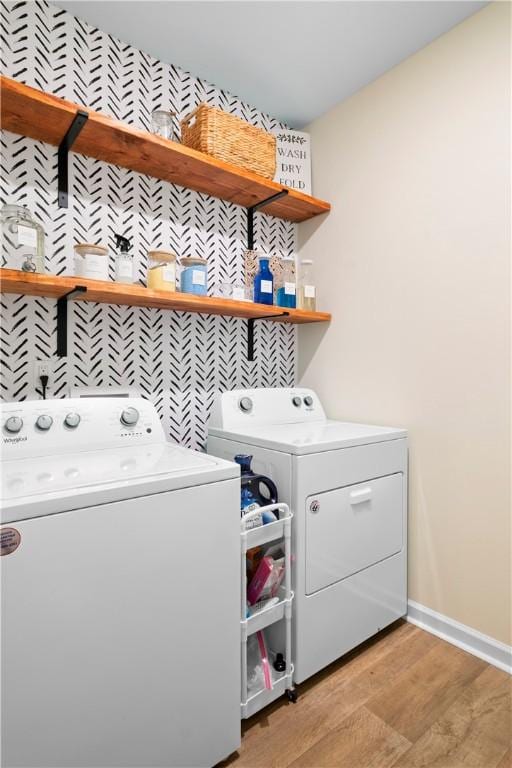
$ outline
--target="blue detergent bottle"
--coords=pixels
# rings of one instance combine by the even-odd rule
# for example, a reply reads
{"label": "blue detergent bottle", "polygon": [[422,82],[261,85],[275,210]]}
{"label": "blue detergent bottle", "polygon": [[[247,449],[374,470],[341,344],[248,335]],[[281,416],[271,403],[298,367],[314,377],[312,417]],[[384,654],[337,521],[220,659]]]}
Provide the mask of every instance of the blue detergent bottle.
{"label": "blue detergent bottle", "polygon": [[[251,468],[252,455],[241,455],[234,456],[235,461],[241,466],[241,515],[257,510],[258,508],[269,504],[278,502],[278,495],[277,488],[271,479],[263,475],[254,473]],[[262,524],[274,522],[278,519],[278,511],[262,513]],[[255,526],[260,523],[256,519]],[[261,493],[263,488],[266,493]]]}
{"label": "blue detergent bottle", "polygon": [[271,305],[273,304],[273,275],[269,267],[269,258],[259,257],[259,268],[254,278],[254,302]]}

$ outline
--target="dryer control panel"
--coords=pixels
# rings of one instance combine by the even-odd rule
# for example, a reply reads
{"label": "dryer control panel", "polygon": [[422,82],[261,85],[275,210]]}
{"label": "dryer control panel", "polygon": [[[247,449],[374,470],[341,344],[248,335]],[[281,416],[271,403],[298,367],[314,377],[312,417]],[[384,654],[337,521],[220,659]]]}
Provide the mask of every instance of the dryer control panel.
{"label": "dryer control panel", "polygon": [[248,425],[285,424],[318,422],[326,420],[325,412],[317,395],[311,389],[296,387],[290,388],[269,388],[234,390],[223,393],[215,400],[209,423],[210,428],[215,428],[227,430],[245,429]]}
{"label": "dryer control panel", "polygon": [[44,400],[3,403],[0,408],[0,419],[2,435],[2,456],[4,460],[83,451],[92,451],[96,449],[165,443],[165,435],[155,406],[148,400],[133,397],[127,398],[97,397],[87,398]]}

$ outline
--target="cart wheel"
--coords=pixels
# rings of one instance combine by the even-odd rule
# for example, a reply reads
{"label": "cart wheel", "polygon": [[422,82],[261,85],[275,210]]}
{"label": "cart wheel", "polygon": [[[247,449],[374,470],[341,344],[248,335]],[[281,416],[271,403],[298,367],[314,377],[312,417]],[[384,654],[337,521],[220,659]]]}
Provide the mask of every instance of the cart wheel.
{"label": "cart wheel", "polygon": [[289,702],[296,703],[297,701],[298,695],[296,689],[286,689],[286,695]]}

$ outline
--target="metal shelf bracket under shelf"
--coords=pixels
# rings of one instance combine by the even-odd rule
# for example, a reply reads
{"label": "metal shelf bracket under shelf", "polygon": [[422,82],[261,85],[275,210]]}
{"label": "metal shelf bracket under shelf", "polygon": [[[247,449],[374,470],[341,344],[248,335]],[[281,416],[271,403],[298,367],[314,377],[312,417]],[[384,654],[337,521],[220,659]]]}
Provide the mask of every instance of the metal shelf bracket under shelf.
{"label": "metal shelf bracket under shelf", "polygon": [[68,208],[68,159],[69,153],[76,139],[87,121],[89,116],[87,112],[78,109],[69,127],[58,148],[58,208]]}
{"label": "metal shelf bracket under shelf", "polygon": [[76,285],[74,289],[57,298],[57,356],[62,357],[67,357],[67,341],[68,319],[68,300],[73,300],[78,294],[86,293],[87,289],[85,286]]}
{"label": "metal shelf bracket under shelf", "polygon": [[249,318],[247,325],[247,358],[249,362],[254,362],[254,325],[255,321],[259,320],[272,319],[279,317],[289,316],[289,312],[283,311],[284,312],[253,318]]}
{"label": "metal shelf bracket under shelf", "polygon": [[254,244],[254,212],[274,201],[286,196],[288,193],[288,189],[284,189],[279,192],[247,208],[247,246],[248,250],[253,250]]}

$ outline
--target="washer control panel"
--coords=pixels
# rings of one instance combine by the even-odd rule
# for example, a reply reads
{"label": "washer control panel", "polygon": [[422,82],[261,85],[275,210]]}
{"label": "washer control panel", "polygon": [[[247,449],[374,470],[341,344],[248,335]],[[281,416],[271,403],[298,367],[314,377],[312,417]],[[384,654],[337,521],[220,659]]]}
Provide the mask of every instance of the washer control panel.
{"label": "washer control panel", "polygon": [[81,451],[90,451],[103,448],[131,445],[142,445],[166,442],[161,423],[153,403],[141,398],[92,397],[88,398],[28,401],[0,404],[0,419],[2,435],[2,458],[7,459]]}
{"label": "washer control panel", "polygon": [[295,388],[268,388],[241,390],[235,390],[220,394],[215,401],[208,427],[227,430],[239,427],[245,428],[250,424],[255,426],[261,424],[282,424],[325,421],[325,413],[318,397],[313,391],[305,388],[293,387]]}

